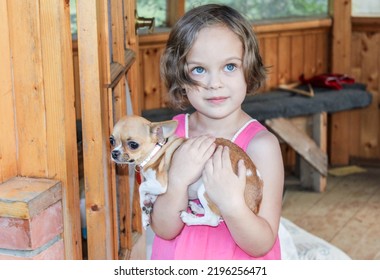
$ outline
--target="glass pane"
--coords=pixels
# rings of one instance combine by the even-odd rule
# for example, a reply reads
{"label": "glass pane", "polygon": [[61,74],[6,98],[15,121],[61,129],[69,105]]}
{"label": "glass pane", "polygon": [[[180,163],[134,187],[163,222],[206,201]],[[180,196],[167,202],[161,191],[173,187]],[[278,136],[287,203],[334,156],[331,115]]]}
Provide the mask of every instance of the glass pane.
{"label": "glass pane", "polygon": [[166,0],[137,0],[137,10],[138,16],[150,18],[153,17],[155,18],[155,27],[165,27],[167,26],[166,21]]}
{"label": "glass pane", "polygon": [[196,6],[197,6],[209,3],[217,3],[229,5],[244,14],[249,20],[254,21],[260,20],[282,18],[316,16],[328,16],[328,0],[285,0],[281,1],[275,0],[219,0],[186,0],[186,11]]}
{"label": "glass pane", "polygon": [[380,16],[380,1],[378,0],[353,0],[352,3],[352,15],[357,16]]}
{"label": "glass pane", "polygon": [[77,33],[77,24],[76,7],[76,1],[78,0],[70,0],[69,4],[70,6],[70,15],[71,31],[72,35],[78,34]]}

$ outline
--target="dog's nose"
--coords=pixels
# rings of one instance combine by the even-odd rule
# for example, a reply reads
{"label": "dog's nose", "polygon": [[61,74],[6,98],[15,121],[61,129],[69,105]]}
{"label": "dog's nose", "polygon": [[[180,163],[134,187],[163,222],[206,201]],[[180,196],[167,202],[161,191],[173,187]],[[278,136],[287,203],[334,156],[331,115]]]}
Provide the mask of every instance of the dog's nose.
{"label": "dog's nose", "polygon": [[116,150],[113,150],[111,154],[113,159],[117,159],[120,154],[120,151]]}

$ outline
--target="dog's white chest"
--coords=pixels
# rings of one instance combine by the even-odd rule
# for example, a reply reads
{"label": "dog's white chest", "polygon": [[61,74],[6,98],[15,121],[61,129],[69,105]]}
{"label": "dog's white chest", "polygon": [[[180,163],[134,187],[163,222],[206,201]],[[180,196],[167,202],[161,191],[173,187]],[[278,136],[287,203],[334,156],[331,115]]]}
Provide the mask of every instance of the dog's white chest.
{"label": "dog's white chest", "polygon": [[144,177],[144,181],[140,184],[139,188],[140,202],[140,206],[142,210],[142,221],[145,229],[150,223],[150,215],[153,207],[153,203],[154,203],[158,195],[164,194],[165,189],[156,178],[156,170],[149,169],[142,173],[143,177]]}
{"label": "dog's white chest", "polygon": [[198,198],[198,191],[203,185],[203,181],[201,177],[200,179],[188,187],[188,192],[189,200],[193,200]]}

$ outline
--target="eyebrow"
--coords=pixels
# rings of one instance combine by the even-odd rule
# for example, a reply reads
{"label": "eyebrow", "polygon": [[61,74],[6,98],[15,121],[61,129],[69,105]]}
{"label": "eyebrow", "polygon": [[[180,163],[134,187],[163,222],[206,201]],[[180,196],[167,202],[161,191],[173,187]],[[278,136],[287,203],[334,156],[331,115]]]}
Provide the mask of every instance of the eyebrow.
{"label": "eyebrow", "polygon": [[[224,60],[227,61],[236,60],[243,61],[243,58],[237,57],[233,56],[235,57],[230,57]],[[204,63],[205,62],[199,62],[195,60],[196,61],[187,61],[187,64],[196,64],[200,65]]]}

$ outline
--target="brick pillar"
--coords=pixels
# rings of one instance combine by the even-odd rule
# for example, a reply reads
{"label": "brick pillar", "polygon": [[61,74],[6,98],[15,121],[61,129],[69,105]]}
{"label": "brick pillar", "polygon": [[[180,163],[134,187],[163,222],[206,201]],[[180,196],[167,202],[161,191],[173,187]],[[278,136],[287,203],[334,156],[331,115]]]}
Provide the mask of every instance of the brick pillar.
{"label": "brick pillar", "polygon": [[0,260],[33,259],[64,259],[64,245],[62,237],[63,229],[62,198],[61,183],[57,181],[45,179],[38,179],[19,177],[14,177],[0,185]]}

